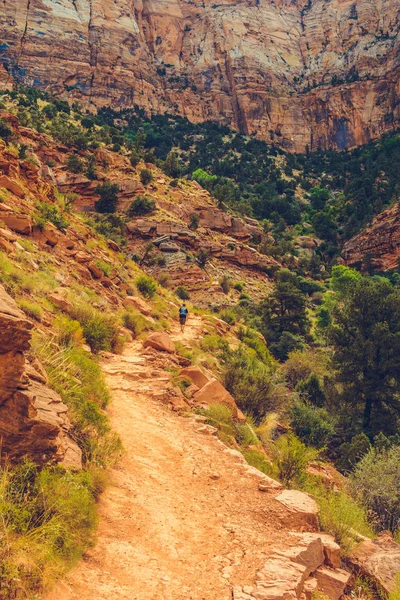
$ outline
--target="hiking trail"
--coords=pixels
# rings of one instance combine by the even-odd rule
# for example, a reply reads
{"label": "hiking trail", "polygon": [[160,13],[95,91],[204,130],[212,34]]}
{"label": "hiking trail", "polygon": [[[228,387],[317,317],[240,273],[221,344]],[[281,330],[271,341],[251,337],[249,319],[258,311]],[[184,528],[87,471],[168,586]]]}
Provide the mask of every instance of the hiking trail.
{"label": "hiking trail", "polygon": [[[183,417],[172,412],[155,397],[163,393],[170,376],[161,366],[165,353],[145,353],[141,341],[135,341],[127,346],[123,354],[103,360],[102,365],[112,396],[109,412],[112,426],[122,439],[125,451],[122,460],[111,472],[111,483],[100,499],[100,519],[96,546],[88,551],[79,565],[47,596],[48,600],[232,600],[232,585],[252,586],[257,572],[275,549],[283,550],[291,544],[287,534],[290,516],[286,508],[274,499],[274,494],[259,492],[257,476],[247,471],[239,457],[206,431],[204,424],[193,416]],[[191,317],[182,336],[178,324],[172,328],[172,338],[184,342],[198,337],[202,329],[201,317]]]}

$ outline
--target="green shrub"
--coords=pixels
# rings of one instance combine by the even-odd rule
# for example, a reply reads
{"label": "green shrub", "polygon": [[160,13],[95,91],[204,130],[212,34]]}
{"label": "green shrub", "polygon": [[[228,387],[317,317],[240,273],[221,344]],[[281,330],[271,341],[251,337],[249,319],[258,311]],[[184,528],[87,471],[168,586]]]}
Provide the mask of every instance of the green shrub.
{"label": "green shrub", "polygon": [[69,225],[69,221],[67,217],[61,212],[59,207],[55,205],[44,202],[39,202],[35,205],[38,212],[38,215],[35,220],[36,222],[35,224],[42,228],[44,227],[47,221],[51,222],[53,224],[60,230],[66,229]]}
{"label": "green shrub", "polygon": [[1,581],[0,600],[9,600],[13,598],[38,598],[37,594],[43,592],[81,558],[83,553],[93,542],[97,519],[95,506],[96,492],[96,477],[86,470],[76,474],[57,467],[47,467],[40,470],[32,463],[26,460],[15,468],[1,468],[0,473],[0,512],[2,516],[0,523],[0,577]]}
{"label": "green shrub", "polygon": [[236,282],[233,287],[234,287],[234,289],[240,292],[242,292],[244,288],[244,283],[238,282]]}
{"label": "green shrub", "polygon": [[0,119],[0,138],[4,140],[7,144],[10,141],[13,135],[13,130],[5,119]]}
{"label": "green shrub", "polygon": [[34,302],[27,300],[19,300],[18,303],[19,307],[30,317],[40,322],[43,317],[43,311],[42,307],[38,304]]}
{"label": "green shrub", "polygon": [[220,283],[220,284],[222,291],[226,294],[228,294],[232,286],[232,282],[229,276],[225,275],[221,278]]}
{"label": "green shrub", "polygon": [[299,485],[303,480],[305,476],[307,467],[310,461],[314,460],[318,455],[317,451],[306,446],[293,434],[287,434],[280,437],[274,444],[272,449],[273,461],[277,468],[279,478],[286,486]]}
{"label": "green shrub", "polygon": [[368,453],[371,448],[371,444],[369,439],[364,432],[354,436],[350,442],[346,442],[340,445],[339,450],[339,457],[336,462],[336,465],[341,471],[346,472],[352,471],[356,464]]}
{"label": "green shrub", "polygon": [[200,220],[198,215],[199,214],[193,213],[190,215],[189,228],[193,230],[197,230],[199,226]]}
{"label": "green shrub", "polygon": [[273,464],[269,461],[264,452],[260,450],[251,448],[243,451],[243,455],[248,463],[249,464],[265,474],[269,476],[274,478],[278,476],[277,471]]}
{"label": "green shrub", "polygon": [[400,573],[397,573],[395,579],[395,584],[393,590],[389,593],[388,600],[400,600]]}
{"label": "green shrub", "polygon": [[144,275],[138,277],[135,281],[135,285],[136,285],[141,294],[148,298],[152,298],[155,294],[157,290],[157,285],[155,281],[151,277]]}
{"label": "green shrub", "polygon": [[242,347],[239,350],[227,358],[225,369],[224,378],[225,386],[234,397],[239,407],[243,412],[251,414],[258,424],[268,412],[273,412],[279,409],[281,405],[281,398],[274,394],[274,389],[271,370],[264,364],[256,358],[252,352]]}
{"label": "green shrub", "polygon": [[291,425],[296,434],[301,441],[318,449],[322,449],[327,443],[329,439],[334,433],[334,427],[331,416],[323,409],[319,409],[307,403],[298,401],[292,405],[289,412]]}
{"label": "green shrub", "polygon": [[80,324],[77,320],[73,320],[69,317],[65,315],[55,317],[53,324],[53,327],[56,333],[57,342],[62,346],[75,346],[80,347],[83,343],[84,339],[83,330]]}
{"label": "green shrub", "polygon": [[235,325],[236,321],[236,316],[233,310],[231,309],[225,308],[227,309],[223,309],[220,313],[220,318],[224,321],[230,325]]}
{"label": "green shrub", "polygon": [[357,534],[369,537],[374,537],[374,533],[368,522],[367,511],[360,505],[344,490],[339,491],[335,491],[325,486],[320,482],[311,477],[302,487],[303,490],[311,494],[317,502],[320,508],[319,518],[321,530],[326,532],[335,537],[336,542],[340,544],[343,556],[346,556],[350,551],[358,538]]}
{"label": "green shrub", "polygon": [[77,154],[73,153],[68,156],[67,163],[66,163],[68,170],[75,174],[81,173],[83,171],[84,167],[84,162]]}
{"label": "green shrub", "polygon": [[125,327],[133,333],[135,337],[139,336],[142,332],[146,330],[151,329],[151,325],[147,319],[140,313],[136,311],[129,309],[123,313],[122,318],[123,323]]}
{"label": "green shrub", "polygon": [[156,204],[154,200],[149,198],[141,195],[136,197],[134,201],[131,204],[128,210],[128,216],[138,216],[147,214],[155,210]]}
{"label": "green shrub", "polygon": [[353,492],[367,510],[373,514],[380,530],[390,530],[393,534],[399,526],[400,520],[400,446],[394,446],[387,450],[379,451],[372,449],[365,455],[357,465],[350,479]]}
{"label": "green shrub", "polygon": [[119,188],[118,184],[112,183],[108,181],[103,184],[96,186],[95,193],[99,195],[100,199],[95,202],[95,208],[97,212],[102,213],[114,213],[117,205]]}
{"label": "green shrub", "polygon": [[178,288],[176,290],[176,294],[178,297],[179,298],[183,300],[187,300],[190,299],[190,295],[184,286],[178,286]]}
{"label": "green shrub", "polygon": [[140,174],[140,178],[143,185],[148,185],[152,180],[153,182],[153,176],[152,172],[148,169],[146,168],[142,168]]}
{"label": "green shrub", "polygon": [[101,351],[108,351],[115,350],[118,342],[119,330],[116,319],[111,315],[102,312],[84,304],[74,306],[70,312],[70,316],[81,324],[84,336],[87,342],[90,346],[93,352],[97,353]]}

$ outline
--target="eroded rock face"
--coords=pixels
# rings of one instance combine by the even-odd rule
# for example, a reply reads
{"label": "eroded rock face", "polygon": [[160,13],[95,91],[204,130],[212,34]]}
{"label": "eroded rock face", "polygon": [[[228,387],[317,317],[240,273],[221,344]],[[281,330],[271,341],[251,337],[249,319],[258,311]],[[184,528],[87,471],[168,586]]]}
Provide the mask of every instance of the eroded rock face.
{"label": "eroded rock face", "polygon": [[349,558],[350,564],[355,567],[362,573],[380,584],[387,594],[391,592],[395,589],[396,574],[400,572],[400,545],[396,543],[388,532],[384,532],[375,540],[365,540],[354,549]]}
{"label": "eroded rock face", "polygon": [[400,255],[400,205],[396,204],[391,208],[386,210],[381,213],[372,221],[371,225],[366,228],[347,242],[343,247],[342,256],[343,262],[347,265],[353,267],[361,268],[365,267],[367,262],[372,262],[373,266],[378,270],[388,270],[395,269]]}
{"label": "eroded rock face", "polygon": [[81,468],[81,451],[69,436],[70,424],[67,414],[67,408],[63,403],[60,396],[46,385],[46,379],[38,365],[27,362],[25,353],[29,348],[32,325],[1,285],[0,288],[0,425],[1,459],[13,462],[21,460],[24,456],[28,456],[38,464],[44,464],[50,461],[59,463],[68,468],[77,469]]}
{"label": "eroded rock face", "polygon": [[245,0],[237,4],[229,1],[196,3],[188,0],[102,0],[6,0],[0,15],[0,85],[9,86],[12,79],[99,106],[142,106],[150,112],[176,112],[194,121],[215,120],[280,145],[289,150],[304,151],[307,145],[312,149],[332,147],[341,149],[363,143],[397,127],[400,121],[399,44],[398,26],[399,0],[365,0]]}

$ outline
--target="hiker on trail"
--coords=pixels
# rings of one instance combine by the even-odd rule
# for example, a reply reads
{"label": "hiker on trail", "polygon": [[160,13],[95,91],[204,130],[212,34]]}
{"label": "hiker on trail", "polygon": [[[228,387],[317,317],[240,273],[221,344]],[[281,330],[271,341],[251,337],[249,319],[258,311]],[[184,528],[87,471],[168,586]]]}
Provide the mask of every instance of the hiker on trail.
{"label": "hiker on trail", "polygon": [[183,303],[179,310],[179,319],[181,327],[181,331],[183,334],[186,321],[188,313],[188,310],[185,303]]}

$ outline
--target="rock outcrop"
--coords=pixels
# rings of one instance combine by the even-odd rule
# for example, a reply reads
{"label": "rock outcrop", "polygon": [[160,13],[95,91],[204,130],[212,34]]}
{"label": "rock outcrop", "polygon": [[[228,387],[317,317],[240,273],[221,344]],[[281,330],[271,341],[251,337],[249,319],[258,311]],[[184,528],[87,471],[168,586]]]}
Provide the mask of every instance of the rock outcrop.
{"label": "rock outcrop", "polygon": [[293,151],[331,147],[341,149],[364,143],[398,127],[400,119],[399,89],[399,0],[348,0],[249,0],[236,4],[229,1],[197,3],[186,0],[153,1],[147,0],[45,0],[6,0],[0,14],[0,86],[9,87],[13,81],[39,87],[71,99],[83,100],[87,106],[142,106],[149,112],[175,112],[195,122],[215,120]]}
{"label": "rock outcrop", "polygon": [[352,552],[348,559],[350,565],[365,576],[379,584],[386,593],[390,593],[394,590],[396,582],[396,575],[400,573],[400,545],[395,542],[390,533],[384,532],[375,540],[365,540],[358,545]]}
{"label": "rock outcrop", "polygon": [[28,361],[25,354],[29,349],[32,325],[1,285],[0,288],[0,435],[1,459],[13,462],[21,460],[24,456],[28,456],[40,465],[50,461],[59,463],[68,468],[77,469],[81,468],[81,451],[69,436],[70,424],[67,415],[67,408],[63,403],[59,395],[46,385],[46,379],[41,369]]}
{"label": "rock outcrop", "polygon": [[391,208],[384,211],[374,218],[370,226],[366,228],[347,242],[344,246],[342,252],[342,259],[345,264],[352,267],[363,268],[371,266],[378,270],[387,270],[396,269],[400,253],[400,205],[396,204]]}

